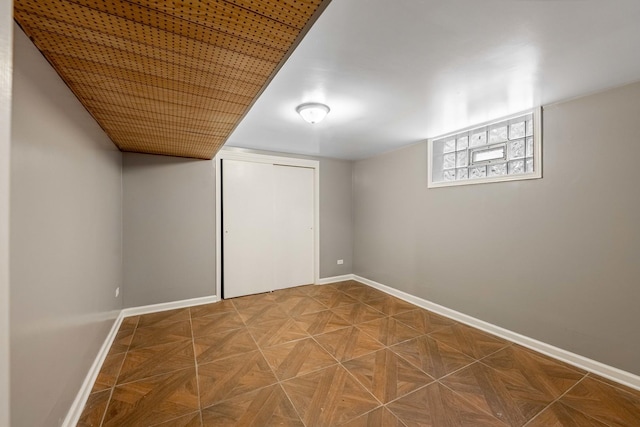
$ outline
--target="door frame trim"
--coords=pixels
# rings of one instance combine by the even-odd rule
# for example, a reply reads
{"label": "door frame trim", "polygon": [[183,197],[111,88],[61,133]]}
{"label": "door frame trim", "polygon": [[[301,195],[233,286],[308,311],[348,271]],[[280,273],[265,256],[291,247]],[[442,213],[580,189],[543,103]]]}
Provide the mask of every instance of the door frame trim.
{"label": "door frame trim", "polygon": [[216,269],[216,296],[222,300],[222,190],[221,161],[225,159],[247,161],[257,163],[267,163],[288,166],[309,168],[314,170],[314,207],[313,211],[314,219],[314,252],[313,256],[314,272],[314,283],[319,283],[320,255],[320,166],[320,162],[316,160],[287,157],[232,150],[222,148],[216,155],[213,163],[215,171],[216,223],[216,259],[215,263]]}

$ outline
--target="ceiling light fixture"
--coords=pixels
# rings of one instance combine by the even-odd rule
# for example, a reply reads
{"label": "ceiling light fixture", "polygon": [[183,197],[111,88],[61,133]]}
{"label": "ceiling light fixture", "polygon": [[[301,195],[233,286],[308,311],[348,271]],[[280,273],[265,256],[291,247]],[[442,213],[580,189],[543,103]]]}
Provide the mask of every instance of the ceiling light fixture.
{"label": "ceiling light fixture", "polygon": [[306,103],[298,106],[296,110],[305,121],[311,124],[319,123],[323,120],[330,111],[330,108],[326,105],[319,103]]}

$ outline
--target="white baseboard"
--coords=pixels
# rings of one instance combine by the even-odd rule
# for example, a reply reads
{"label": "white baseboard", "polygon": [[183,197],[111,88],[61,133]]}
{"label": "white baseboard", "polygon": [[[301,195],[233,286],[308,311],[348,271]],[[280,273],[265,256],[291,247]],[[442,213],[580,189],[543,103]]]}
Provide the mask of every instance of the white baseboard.
{"label": "white baseboard", "polygon": [[492,334],[569,364],[640,391],[640,376],[631,373],[582,356],[509,330],[437,304],[368,279],[353,274],[352,279],[380,290],[386,293],[428,310]]}
{"label": "white baseboard", "polygon": [[64,427],[76,427],[96,379],[124,318],[136,315],[146,314],[199,305],[213,303],[218,301],[217,296],[209,296],[178,301],[137,307],[122,309],[113,324],[85,378],[85,379],[61,426]]}
{"label": "white baseboard", "polygon": [[328,284],[333,283],[350,280],[354,280],[354,275],[352,274],[349,274],[345,275],[330,277],[318,279],[315,284],[320,285]]}
{"label": "white baseboard", "polygon": [[218,302],[218,296],[208,296],[177,301],[150,305],[136,307],[126,308],[122,310],[123,316],[127,317],[164,311],[187,307],[212,303]]}
{"label": "white baseboard", "polygon": [[87,374],[87,375],[62,424],[63,427],[75,427],[79,420],[91,391],[105,359],[117,334],[124,317],[121,310],[112,326]]}

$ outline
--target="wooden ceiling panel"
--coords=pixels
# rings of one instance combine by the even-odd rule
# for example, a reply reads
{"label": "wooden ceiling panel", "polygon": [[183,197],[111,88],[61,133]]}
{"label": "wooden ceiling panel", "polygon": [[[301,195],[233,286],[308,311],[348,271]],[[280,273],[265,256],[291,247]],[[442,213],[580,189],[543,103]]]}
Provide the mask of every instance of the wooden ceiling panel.
{"label": "wooden ceiling panel", "polygon": [[327,4],[329,0],[175,0],[171,1],[115,0],[15,0],[14,16],[16,20],[122,152],[129,151],[209,159],[214,156],[303,35]]}

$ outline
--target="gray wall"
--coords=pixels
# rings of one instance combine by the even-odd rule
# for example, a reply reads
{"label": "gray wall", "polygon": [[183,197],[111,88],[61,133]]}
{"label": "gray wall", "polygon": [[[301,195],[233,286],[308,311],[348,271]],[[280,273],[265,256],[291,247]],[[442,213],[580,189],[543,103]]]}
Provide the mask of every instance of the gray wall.
{"label": "gray wall", "polygon": [[9,233],[9,186],[10,146],[11,100],[13,30],[12,17],[12,1],[2,1],[0,5],[0,427],[9,427],[9,371]]}
{"label": "gray wall", "polygon": [[354,167],[355,254],[354,273],[551,344],[640,375],[640,343],[638,339],[640,282],[640,192],[638,186],[640,83],[544,108],[543,179],[538,180],[433,189],[427,190],[426,147],[423,143],[356,163]]}
{"label": "gray wall", "polygon": [[[144,305],[215,295],[215,177],[213,161],[202,161],[142,154],[123,153],[124,247],[124,305],[128,307]],[[352,162],[321,158],[314,158],[320,161],[320,231],[321,235],[320,276],[326,277],[352,273]],[[337,259],[344,259],[344,265],[337,265]]]}
{"label": "gray wall", "polygon": [[172,157],[129,153],[123,153],[123,191],[124,213],[123,243],[124,261],[124,303],[126,307],[138,306],[215,295],[215,176],[213,162]]}
{"label": "gray wall", "polygon": [[56,426],[64,418],[122,305],[121,299],[113,297],[116,287],[121,285],[121,154],[24,34],[16,26],[15,43],[12,130],[10,222],[10,333],[12,426]]}
{"label": "gray wall", "polygon": [[[323,158],[317,158],[320,162],[320,278],[326,278],[353,273],[353,213],[352,176],[353,162]],[[337,265],[337,259],[343,259],[344,265]]]}

